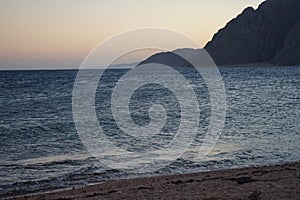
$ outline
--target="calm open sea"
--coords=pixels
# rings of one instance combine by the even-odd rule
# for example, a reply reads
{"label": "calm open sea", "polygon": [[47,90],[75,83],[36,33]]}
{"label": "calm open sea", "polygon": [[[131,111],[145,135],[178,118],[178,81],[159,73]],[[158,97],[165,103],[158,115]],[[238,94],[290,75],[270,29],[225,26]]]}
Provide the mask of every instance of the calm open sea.
{"label": "calm open sea", "polygon": [[[65,188],[81,185],[85,185],[120,178],[134,177],[136,175],[94,165],[96,160],[91,156],[83,145],[76,131],[72,114],[72,91],[77,70],[62,70],[60,71],[0,71],[0,197]],[[197,95],[201,111],[199,132],[188,152],[168,166],[156,172],[144,175],[154,175],[178,173],[182,173],[249,166],[275,164],[300,160],[300,67],[220,67],[220,71],[225,84],[228,106],[225,127],[219,140],[212,152],[204,159],[198,161],[193,158],[207,129],[210,116],[210,110],[209,95],[201,77],[192,69],[188,68],[179,70],[192,84]],[[167,101],[162,100],[164,105],[170,113],[164,131],[171,134],[178,129],[179,122],[177,112],[180,108],[177,103],[176,98],[170,91],[155,84],[148,84],[132,97],[132,119],[141,126],[150,122],[147,116],[147,105],[152,101],[156,102],[160,99],[171,99]],[[100,123],[118,145],[125,141],[130,146],[135,147],[134,140],[125,140],[113,120],[110,108],[110,95],[115,83],[127,70],[116,69],[105,72],[105,78],[100,82],[96,95],[96,109]],[[169,137],[156,138],[158,146],[168,142]],[[134,148],[134,152],[147,149],[151,142]],[[161,73],[168,80],[168,74]]]}

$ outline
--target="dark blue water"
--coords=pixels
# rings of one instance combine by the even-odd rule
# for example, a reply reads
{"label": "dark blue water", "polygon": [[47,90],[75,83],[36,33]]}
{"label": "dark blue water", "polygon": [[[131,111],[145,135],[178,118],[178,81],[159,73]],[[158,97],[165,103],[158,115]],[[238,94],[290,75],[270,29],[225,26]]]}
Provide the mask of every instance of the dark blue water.
{"label": "dark blue water", "polygon": [[[72,90],[77,71],[73,70],[66,71],[0,71],[0,196],[7,196],[91,184],[98,182],[120,178],[133,177],[137,175],[109,169],[104,167],[95,166],[95,160],[82,144],[76,131],[72,116]],[[182,157],[163,169],[148,175],[182,173],[249,166],[266,165],[296,161],[300,161],[300,131],[299,127],[300,111],[300,67],[228,67],[220,69],[226,89],[228,107],[225,127],[219,140],[213,151],[205,159],[197,160],[194,155],[202,137],[202,132],[199,132],[192,146]],[[165,138],[156,138],[155,145],[164,145],[172,136],[172,132],[176,131],[179,123],[177,112],[179,108],[176,99],[171,92],[150,84],[141,89],[132,99],[130,107],[133,111],[132,116],[133,120],[141,126],[150,122],[146,112],[150,102],[165,97],[176,100],[163,101],[163,105],[168,108],[169,113],[164,131],[171,134]],[[116,145],[122,145],[122,141],[134,149],[136,144],[132,141],[116,137],[119,133],[118,127],[113,122],[109,107],[110,103],[109,95],[116,82],[127,70],[109,70],[99,86],[96,98],[96,109],[100,123],[108,133],[107,135],[114,138]],[[188,79],[192,81],[198,98],[201,111],[200,126],[204,133],[207,129],[210,113],[210,106],[207,90],[201,78],[191,69],[186,69],[180,72]],[[137,150],[151,148],[153,142],[138,145]]]}

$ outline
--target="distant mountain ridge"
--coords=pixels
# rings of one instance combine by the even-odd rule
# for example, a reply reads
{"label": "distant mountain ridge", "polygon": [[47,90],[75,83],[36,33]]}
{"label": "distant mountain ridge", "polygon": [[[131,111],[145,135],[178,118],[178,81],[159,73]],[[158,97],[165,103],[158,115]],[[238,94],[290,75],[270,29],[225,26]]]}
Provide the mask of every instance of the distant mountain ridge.
{"label": "distant mountain ridge", "polygon": [[181,54],[186,54],[190,52],[191,51],[199,51],[197,52],[201,53],[201,50],[199,49],[194,49],[184,48],[182,49],[177,49],[172,52],[163,52],[157,53],[151,56],[145,60],[139,63],[139,65],[145,64],[148,63],[159,63],[164,65],[171,66],[176,68],[181,67],[188,67],[192,65],[189,63],[184,59],[176,54],[176,53]]}
{"label": "distant mountain ridge", "polygon": [[[218,66],[227,65],[251,64],[260,63],[278,65],[300,65],[300,0],[266,0],[255,10],[250,7],[246,8],[242,13],[228,23],[213,36],[212,40],[205,45],[205,48]],[[180,66],[188,66],[189,64],[184,60],[172,52],[166,52],[153,55],[141,63],[157,62],[170,65],[175,67]]]}

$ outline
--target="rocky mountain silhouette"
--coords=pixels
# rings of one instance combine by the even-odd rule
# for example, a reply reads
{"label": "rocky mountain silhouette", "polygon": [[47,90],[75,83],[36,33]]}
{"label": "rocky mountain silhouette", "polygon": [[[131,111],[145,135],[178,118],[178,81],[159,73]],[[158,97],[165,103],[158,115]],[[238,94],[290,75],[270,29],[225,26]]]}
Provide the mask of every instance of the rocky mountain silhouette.
{"label": "rocky mountain silhouette", "polygon": [[[290,65],[300,65],[300,0],[265,0],[256,10],[250,7],[246,8],[242,13],[228,23],[213,36],[212,40],[205,45],[205,48],[218,66],[227,65],[258,64],[271,64],[283,66]],[[179,66],[188,66],[189,64],[184,60],[172,52],[166,52],[153,55],[141,63],[156,62],[176,67]],[[187,51],[191,51],[191,49],[186,49]]]}
{"label": "rocky mountain silhouette", "polygon": [[165,52],[157,53],[151,56],[145,60],[139,63],[139,65],[149,63],[157,63],[165,65],[174,67],[175,68],[184,67],[188,67],[192,65],[183,58],[177,55],[177,53],[179,54],[183,54],[194,53],[195,51],[199,53],[201,53],[201,50],[199,49],[194,49],[184,48],[182,49],[177,49],[172,52]]}

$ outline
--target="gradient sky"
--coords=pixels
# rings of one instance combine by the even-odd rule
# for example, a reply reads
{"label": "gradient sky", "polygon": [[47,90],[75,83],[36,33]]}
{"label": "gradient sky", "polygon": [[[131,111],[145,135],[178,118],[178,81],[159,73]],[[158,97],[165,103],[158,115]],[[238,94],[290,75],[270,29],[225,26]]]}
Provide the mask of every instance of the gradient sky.
{"label": "gradient sky", "polygon": [[[224,26],[231,19],[237,16],[242,10],[248,6],[256,8],[264,0],[146,0],[0,0],[0,69],[67,68],[74,68],[79,66],[86,55],[92,48],[109,37],[127,30],[143,27],[158,27],[170,29],[183,33],[197,41],[200,46],[204,46],[206,42],[210,40],[215,32]],[[108,48],[108,53],[114,50]]]}

